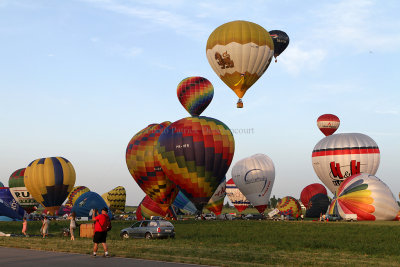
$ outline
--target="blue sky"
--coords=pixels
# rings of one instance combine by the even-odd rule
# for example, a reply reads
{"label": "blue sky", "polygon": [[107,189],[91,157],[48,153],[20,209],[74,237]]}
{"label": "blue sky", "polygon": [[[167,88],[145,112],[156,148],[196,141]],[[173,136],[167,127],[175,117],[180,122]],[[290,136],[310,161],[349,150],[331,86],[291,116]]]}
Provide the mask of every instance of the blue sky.
{"label": "blue sky", "polygon": [[[96,0],[42,1],[0,0],[0,163],[0,181],[6,184],[11,173],[39,157],[62,156],[72,161],[77,174],[77,185],[84,185],[101,194],[119,185],[126,187],[128,204],[137,204],[145,196],[128,172],[125,161],[125,147],[134,134],[152,122],[175,121],[188,115],[176,97],[176,87],[181,80],[189,76],[203,76],[210,80],[215,88],[214,99],[203,115],[220,119],[235,132],[236,150],[233,162],[257,153],[266,153],[274,162],[277,174],[271,195],[299,197],[301,189],[310,183],[319,182],[311,163],[311,153],[315,145],[323,136],[316,126],[318,116],[325,113],[334,113],[342,120],[338,132],[360,132],[368,135],[376,141],[381,151],[381,163],[376,175],[390,187],[397,199],[400,186],[398,156],[400,145],[400,103],[398,64],[400,57],[400,3],[396,1],[301,1],[230,1],[162,1]],[[207,38],[217,26],[233,20],[247,20],[259,24],[268,30],[284,30],[290,37],[290,46],[247,93],[244,99],[244,109],[236,109],[237,97],[217,76],[208,64],[205,53]],[[251,134],[239,133],[238,129],[253,129]]]}

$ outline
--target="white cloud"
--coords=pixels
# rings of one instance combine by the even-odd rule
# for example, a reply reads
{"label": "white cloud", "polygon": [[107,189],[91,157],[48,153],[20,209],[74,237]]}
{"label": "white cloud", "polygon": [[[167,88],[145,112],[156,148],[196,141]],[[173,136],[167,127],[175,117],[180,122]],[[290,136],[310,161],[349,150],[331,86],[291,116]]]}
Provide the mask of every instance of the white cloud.
{"label": "white cloud", "polygon": [[399,115],[400,113],[399,108],[395,107],[380,107],[376,109],[375,108],[375,113],[379,114],[388,115]]}
{"label": "white cloud", "polygon": [[143,53],[143,49],[139,47],[126,47],[119,45],[115,45],[110,48],[111,52],[127,58],[133,58]]}

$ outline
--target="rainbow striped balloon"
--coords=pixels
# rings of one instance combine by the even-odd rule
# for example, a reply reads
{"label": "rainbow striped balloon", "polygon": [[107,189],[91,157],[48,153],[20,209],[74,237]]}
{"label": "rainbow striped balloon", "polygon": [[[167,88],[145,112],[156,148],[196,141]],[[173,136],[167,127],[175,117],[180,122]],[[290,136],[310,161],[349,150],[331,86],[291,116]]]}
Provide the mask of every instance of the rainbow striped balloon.
{"label": "rainbow striped balloon", "polygon": [[189,112],[191,116],[198,116],[207,108],[211,101],[213,97],[214,93],[214,89],[210,81],[205,78],[196,76],[194,77],[189,77],[182,80],[179,84],[177,88],[177,95],[180,102],[185,109]]}

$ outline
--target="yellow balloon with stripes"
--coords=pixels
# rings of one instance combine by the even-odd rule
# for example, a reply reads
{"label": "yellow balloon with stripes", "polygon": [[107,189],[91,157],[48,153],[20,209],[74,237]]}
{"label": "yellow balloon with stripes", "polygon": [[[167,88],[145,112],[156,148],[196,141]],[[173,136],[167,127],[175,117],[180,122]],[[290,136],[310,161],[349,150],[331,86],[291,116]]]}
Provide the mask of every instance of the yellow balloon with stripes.
{"label": "yellow balloon with stripes", "polygon": [[60,157],[49,157],[47,158],[42,158],[32,161],[25,170],[24,181],[27,189],[36,201],[43,205],[50,214],[54,214],[58,210],[73,188],[76,180],[76,174],[73,165],[67,159]]}
{"label": "yellow balloon with stripes", "polygon": [[126,198],[126,191],[124,187],[123,186],[119,186],[101,196],[104,199],[106,203],[109,207],[112,212],[120,211],[124,211],[125,210]]}

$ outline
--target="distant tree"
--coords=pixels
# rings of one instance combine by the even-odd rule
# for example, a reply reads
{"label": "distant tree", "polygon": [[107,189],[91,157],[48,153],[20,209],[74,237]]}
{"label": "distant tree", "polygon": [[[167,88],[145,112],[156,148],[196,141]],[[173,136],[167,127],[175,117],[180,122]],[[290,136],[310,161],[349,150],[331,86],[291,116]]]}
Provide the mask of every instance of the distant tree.
{"label": "distant tree", "polygon": [[400,207],[400,201],[397,201],[397,203]]}
{"label": "distant tree", "polygon": [[230,208],[231,207],[228,201],[224,206],[226,207],[224,208]]}
{"label": "distant tree", "polygon": [[273,196],[270,200],[270,203],[271,207],[275,209],[277,205],[278,200],[276,198],[274,194]]}

